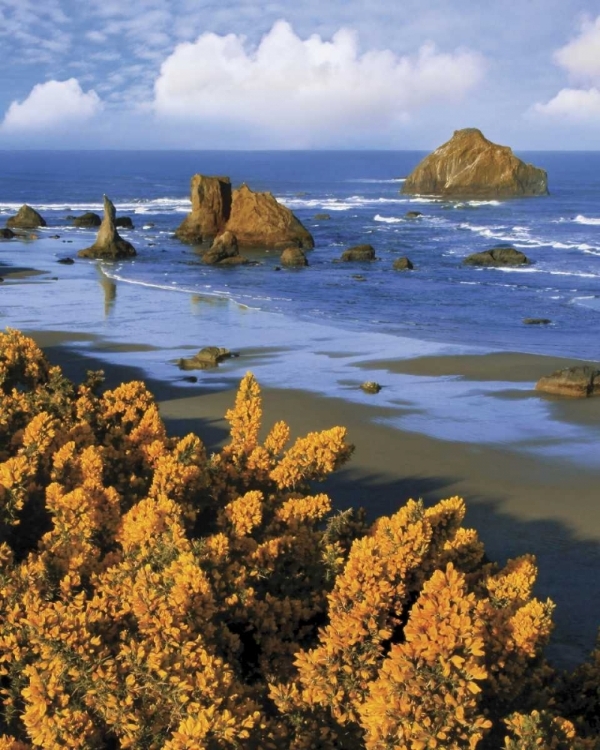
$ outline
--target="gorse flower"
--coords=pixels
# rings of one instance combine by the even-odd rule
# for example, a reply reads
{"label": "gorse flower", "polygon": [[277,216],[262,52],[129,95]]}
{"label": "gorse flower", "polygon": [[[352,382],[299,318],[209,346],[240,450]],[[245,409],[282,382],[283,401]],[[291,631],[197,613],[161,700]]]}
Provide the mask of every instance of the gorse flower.
{"label": "gorse flower", "polygon": [[0,339],[0,750],[56,748],[167,750],[289,748],[293,750],[407,750],[479,748],[586,750],[598,747],[600,704],[600,650],[571,674],[557,674],[544,659],[543,650],[552,629],[553,605],[532,596],[538,568],[531,555],[509,561],[503,569],[487,561],[475,530],[463,528],[464,502],[456,496],[428,508],[411,499],[393,515],[367,525],[360,511],[333,512],[331,499],[316,485],[350,458],[352,449],[341,426],[291,440],[288,426],[278,421],[261,443],[261,390],[251,374],[246,375],[227,418],[231,426],[230,443],[209,457],[200,437],[168,438],[155,401],[141,381],[102,392],[100,373],[93,373],[77,388],[47,361],[32,339],[8,330]]}

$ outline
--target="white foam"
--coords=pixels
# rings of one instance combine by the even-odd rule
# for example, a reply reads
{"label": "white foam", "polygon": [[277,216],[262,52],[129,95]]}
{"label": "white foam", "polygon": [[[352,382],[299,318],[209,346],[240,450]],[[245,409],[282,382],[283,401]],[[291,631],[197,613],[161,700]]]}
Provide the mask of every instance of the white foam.
{"label": "white foam", "polygon": [[391,224],[400,223],[404,222],[405,220],[400,218],[392,217],[386,217],[376,214],[374,218],[374,221],[382,222]]}
{"label": "white foam", "polygon": [[[155,199],[142,200],[118,201],[114,203],[116,210],[122,213],[147,214],[177,212],[183,212],[188,213],[191,209],[191,201],[187,198],[160,197]],[[80,202],[76,203],[59,202],[55,203],[41,203],[31,205],[40,212],[64,212],[74,214],[81,212],[92,211],[102,213],[103,209],[103,202]],[[0,203],[0,213],[16,213],[21,207],[23,203]]]}
{"label": "white foam", "polygon": [[588,225],[596,225],[600,226],[600,218],[595,218],[587,217],[583,215],[577,215],[572,221],[579,224]]}

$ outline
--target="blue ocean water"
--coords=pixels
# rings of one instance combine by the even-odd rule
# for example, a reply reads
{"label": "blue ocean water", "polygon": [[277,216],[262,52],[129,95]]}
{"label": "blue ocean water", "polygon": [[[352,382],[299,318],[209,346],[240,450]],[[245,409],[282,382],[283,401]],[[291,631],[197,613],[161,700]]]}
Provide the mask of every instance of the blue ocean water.
{"label": "blue ocean water", "polygon": [[[597,333],[600,316],[600,153],[564,152],[518,153],[520,157],[549,171],[549,197],[496,201],[451,201],[400,195],[402,180],[425,154],[417,152],[356,151],[352,152],[47,152],[5,152],[1,154],[0,224],[25,201],[39,210],[49,223],[39,238],[59,234],[70,245],[43,245],[49,261],[91,244],[94,232],[71,228],[65,216],[89,210],[101,211],[102,194],[110,195],[120,214],[131,216],[136,230],[123,233],[139,251],[136,260],[102,265],[104,274],[117,283],[231,299],[250,308],[281,314],[291,320],[326,324],[347,331],[374,332],[425,340],[599,360],[600,342]],[[189,208],[189,179],[195,173],[230,175],[234,186],[246,181],[254,190],[268,190],[294,211],[313,234],[316,246],[305,269],[273,273],[279,261],[277,254],[263,256],[259,266],[221,269],[203,265],[198,254],[171,236]],[[531,266],[507,269],[478,269],[461,265],[467,254],[508,243],[528,254]],[[343,264],[334,262],[346,247],[367,242],[375,247],[379,261],[367,264]],[[22,264],[26,254],[38,261],[39,250],[1,243],[0,260]],[[414,262],[415,272],[393,272],[392,260],[405,254]],[[523,325],[526,317],[550,318],[548,327]],[[52,311],[45,306],[43,326],[51,326]],[[423,212],[417,220],[404,217],[409,209]],[[315,220],[318,213],[329,213],[330,220]]]}

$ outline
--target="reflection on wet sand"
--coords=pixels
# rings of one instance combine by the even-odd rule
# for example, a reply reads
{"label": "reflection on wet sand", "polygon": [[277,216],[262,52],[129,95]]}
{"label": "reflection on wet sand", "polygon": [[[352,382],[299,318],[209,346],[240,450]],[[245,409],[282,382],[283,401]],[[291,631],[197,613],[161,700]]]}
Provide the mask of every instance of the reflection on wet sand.
{"label": "reflection on wet sand", "polygon": [[116,283],[105,274],[100,264],[98,264],[97,268],[99,276],[99,281],[104,293],[104,313],[105,317],[108,317],[112,310],[116,299],[117,288]]}

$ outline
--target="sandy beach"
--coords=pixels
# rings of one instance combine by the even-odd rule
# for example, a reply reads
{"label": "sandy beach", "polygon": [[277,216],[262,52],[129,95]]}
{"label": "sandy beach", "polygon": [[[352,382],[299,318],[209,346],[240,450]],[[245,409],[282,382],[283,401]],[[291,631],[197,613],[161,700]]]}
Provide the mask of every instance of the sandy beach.
{"label": "sandy beach", "polygon": [[[592,647],[600,620],[600,602],[593,592],[600,567],[600,464],[583,466],[503,445],[442,440],[381,423],[389,417],[390,408],[377,406],[377,396],[368,404],[351,403],[343,398],[322,397],[298,389],[263,387],[264,428],[283,418],[290,425],[293,437],[337,425],[344,425],[356,450],[350,462],[321,487],[331,495],[337,509],[364,506],[371,518],[395,512],[408,498],[422,498],[427,504],[458,494],[467,500],[467,523],[478,530],[490,558],[500,562],[523,553],[535,553],[539,562],[538,596],[556,601],[556,629],[549,652],[555,663],[567,666],[583,659]],[[108,385],[143,377],[160,404],[161,413],[171,434],[197,433],[211,450],[223,444],[228,434],[223,414],[232,404],[244,363],[235,361],[235,370],[224,368],[219,380],[203,381],[203,372],[198,372],[198,383],[183,388],[180,383],[149,378],[136,367],[106,364],[102,357],[111,349],[122,352],[126,347],[105,341],[85,353],[70,346],[74,340],[91,341],[91,335],[54,332],[33,333],[51,360],[61,365],[68,376],[79,381],[87,369],[105,369]],[[565,364],[560,359],[515,353],[487,355],[443,356],[369,364],[369,368],[425,373],[434,379],[454,375],[479,381],[503,379],[521,383]],[[558,418],[570,424],[598,425],[600,400],[550,400]]]}

